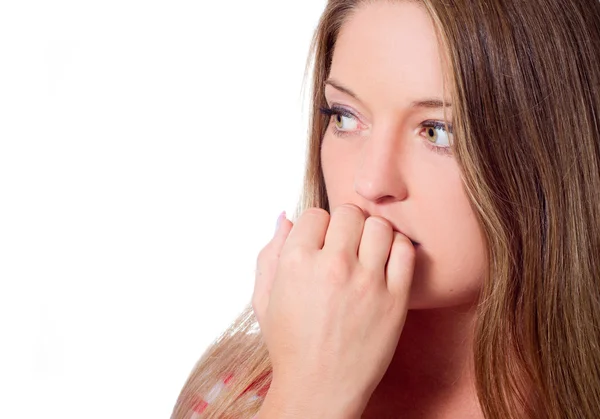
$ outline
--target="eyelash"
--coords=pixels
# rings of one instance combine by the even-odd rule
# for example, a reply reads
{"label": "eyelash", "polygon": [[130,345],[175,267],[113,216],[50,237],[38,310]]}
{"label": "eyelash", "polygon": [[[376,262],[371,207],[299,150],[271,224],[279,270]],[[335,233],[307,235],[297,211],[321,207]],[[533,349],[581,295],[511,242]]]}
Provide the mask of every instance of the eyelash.
{"label": "eyelash", "polygon": [[[355,115],[346,109],[336,106],[329,107],[321,107],[320,112],[330,118],[329,121],[331,124],[331,117],[339,115],[350,118],[357,119]],[[440,129],[452,135],[452,124],[446,124],[440,121],[431,120],[427,120],[421,123],[421,128],[429,128]],[[425,141],[426,147],[432,151],[441,155],[448,156],[452,155],[451,146],[447,147],[437,146],[433,145],[431,142]],[[332,132],[339,137],[345,137],[352,134],[351,132],[347,132],[341,131],[332,125]],[[445,128],[448,127],[448,130]]]}

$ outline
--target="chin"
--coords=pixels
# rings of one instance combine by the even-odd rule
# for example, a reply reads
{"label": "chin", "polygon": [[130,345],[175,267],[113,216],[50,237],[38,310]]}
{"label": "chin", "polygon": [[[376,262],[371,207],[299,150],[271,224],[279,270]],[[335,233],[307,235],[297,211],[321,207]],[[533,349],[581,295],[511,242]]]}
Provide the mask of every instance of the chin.
{"label": "chin", "polygon": [[416,267],[411,287],[408,303],[408,310],[419,310],[438,309],[469,305],[473,305],[477,303],[480,290],[480,282],[476,281],[473,283],[456,283],[460,281],[443,281],[439,278],[434,278],[429,275],[424,275],[424,272]]}

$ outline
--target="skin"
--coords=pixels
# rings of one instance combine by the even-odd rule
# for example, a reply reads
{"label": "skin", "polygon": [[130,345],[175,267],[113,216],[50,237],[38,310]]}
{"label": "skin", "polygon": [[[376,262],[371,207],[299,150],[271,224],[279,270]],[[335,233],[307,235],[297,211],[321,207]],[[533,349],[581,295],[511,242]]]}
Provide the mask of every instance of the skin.
{"label": "skin", "polygon": [[[334,134],[335,117],[324,137],[321,152],[323,172],[331,210],[344,203],[354,203],[369,215],[377,215],[390,221],[397,229],[418,243],[416,270],[408,309],[428,309],[455,306],[473,301],[479,289],[483,270],[483,244],[478,225],[463,188],[459,168],[454,158],[440,155],[427,147],[427,130],[420,125],[427,120],[444,121],[443,109],[407,108],[412,101],[430,98],[442,99],[443,79],[440,55],[433,27],[426,13],[416,4],[379,2],[361,8],[343,27],[335,47],[329,79],[349,89],[358,96],[358,100],[328,84],[324,92],[328,105],[336,104],[361,114],[360,126],[351,118],[343,117],[342,125],[349,134],[341,139]],[[451,122],[451,107],[447,112],[447,123]],[[436,134],[445,135],[440,128]]]}
{"label": "skin", "polygon": [[[307,209],[294,224],[285,219],[269,244],[259,253],[253,305],[273,367],[273,381],[260,412],[259,419],[312,417],[343,418],[483,418],[475,395],[471,351],[474,309],[485,265],[483,238],[462,186],[460,170],[452,156],[439,154],[427,146],[427,141],[444,139],[441,129],[429,131],[421,125],[427,120],[444,120],[443,109],[409,108],[410,102],[433,98],[442,99],[442,65],[434,31],[426,12],[412,3],[372,2],[359,8],[343,25],[334,51],[330,80],[345,88],[325,87],[328,106],[338,105],[360,117],[333,117],[321,147],[322,167],[332,214],[320,209]],[[335,135],[336,121],[347,133],[342,137]],[[451,122],[451,109],[446,116]]]}
{"label": "skin", "polygon": [[[346,202],[356,205],[367,215],[382,217],[417,243],[415,269],[408,305],[409,313],[393,360],[362,417],[395,417],[391,412],[402,412],[402,418],[472,418],[483,417],[476,401],[469,346],[472,341],[473,310],[485,266],[483,237],[464,190],[458,165],[452,156],[438,154],[425,146],[431,138],[421,124],[425,120],[451,121],[452,109],[447,107],[445,120],[443,109],[409,108],[411,102],[428,98],[443,99],[443,64],[433,26],[427,13],[417,4],[402,2],[377,2],[360,7],[342,27],[335,47],[329,79],[355,93],[358,99],[328,84],[325,93],[328,105],[336,104],[359,114],[361,119],[333,117],[322,143],[322,166],[331,210]],[[341,138],[333,133],[338,126],[350,133]],[[443,132],[438,131],[438,144],[442,144]]]}

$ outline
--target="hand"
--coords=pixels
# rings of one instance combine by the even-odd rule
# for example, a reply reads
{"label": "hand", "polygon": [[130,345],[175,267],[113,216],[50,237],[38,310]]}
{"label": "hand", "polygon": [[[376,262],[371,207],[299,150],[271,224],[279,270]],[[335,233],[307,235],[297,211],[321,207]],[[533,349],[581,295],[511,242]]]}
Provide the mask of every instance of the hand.
{"label": "hand", "polygon": [[331,216],[324,209],[312,208],[305,211],[294,225],[285,219],[274,237],[260,252],[257,261],[257,273],[252,304],[268,350],[273,369],[272,390],[278,394],[280,408],[311,417],[346,417],[360,415],[391,362],[406,318],[408,298],[414,270],[415,250],[409,238],[395,231],[387,220],[373,216],[366,219],[360,207],[348,204],[338,207]]}

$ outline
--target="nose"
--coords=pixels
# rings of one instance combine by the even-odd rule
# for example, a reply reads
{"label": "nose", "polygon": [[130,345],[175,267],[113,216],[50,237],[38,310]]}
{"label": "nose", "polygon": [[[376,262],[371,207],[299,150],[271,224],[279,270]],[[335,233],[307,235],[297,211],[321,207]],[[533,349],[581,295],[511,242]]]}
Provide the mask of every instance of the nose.
{"label": "nose", "polygon": [[369,138],[364,144],[361,151],[362,157],[359,161],[355,176],[354,188],[357,193],[367,200],[379,203],[383,201],[397,201],[406,199],[407,189],[404,172],[406,168],[403,163],[407,156],[397,133],[392,130],[387,132],[380,130],[376,132],[374,128]]}

